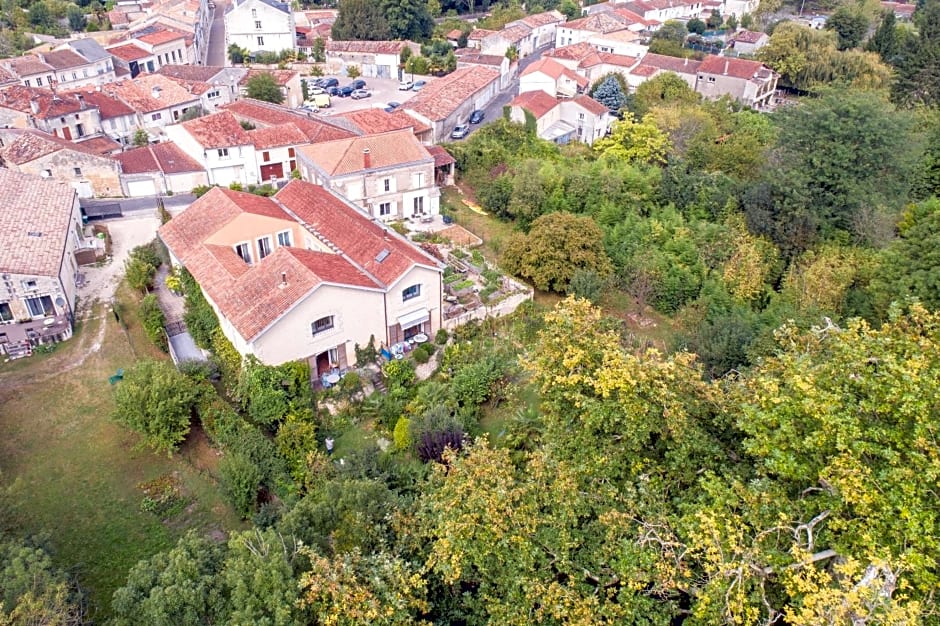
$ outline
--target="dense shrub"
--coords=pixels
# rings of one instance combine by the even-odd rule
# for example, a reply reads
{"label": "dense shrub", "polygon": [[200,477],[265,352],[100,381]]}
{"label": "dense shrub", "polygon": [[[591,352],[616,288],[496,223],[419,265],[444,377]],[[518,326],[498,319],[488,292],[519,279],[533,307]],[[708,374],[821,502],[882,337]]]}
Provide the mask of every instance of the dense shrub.
{"label": "dense shrub", "polygon": [[219,327],[219,321],[214,311],[205,298],[198,284],[189,272],[184,269],[180,271],[180,276],[186,298],[184,320],[188,330],[198,346],[205,349],[211,349],[212,345],[213,332]]}
{"label": "dense shrub", "polygon": [[164,328],[166,319],[163,312],[159,305],[156,295],[149,294],[141,300],[139,310],[139,315],[141,323],[149,339],[164,352],[168,352],[167,338]]}
{"label": "dense shrub", "polygon": [[262,479],[262,472],[255,463],[245,455],[235,451],[226,454],[219,464],[221,479],[225,495],[236,511],[245,519],[250,518],[255,512],[259,485]]}

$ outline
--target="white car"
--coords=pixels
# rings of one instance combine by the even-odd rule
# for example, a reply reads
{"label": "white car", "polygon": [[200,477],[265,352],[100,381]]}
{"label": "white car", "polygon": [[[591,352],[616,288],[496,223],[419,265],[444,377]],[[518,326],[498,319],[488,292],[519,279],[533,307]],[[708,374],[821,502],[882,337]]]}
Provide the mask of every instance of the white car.
{"label": "white car", "polygon": [[316,95],[325,94],[326,92],[327,91],[323,88],[319,87],[314,87],[309,90],[309,94]]}
{"label": "white car", "polygon": [[404,91],[411,90],[414,84],[411,80],[400,81],[398,89]]}

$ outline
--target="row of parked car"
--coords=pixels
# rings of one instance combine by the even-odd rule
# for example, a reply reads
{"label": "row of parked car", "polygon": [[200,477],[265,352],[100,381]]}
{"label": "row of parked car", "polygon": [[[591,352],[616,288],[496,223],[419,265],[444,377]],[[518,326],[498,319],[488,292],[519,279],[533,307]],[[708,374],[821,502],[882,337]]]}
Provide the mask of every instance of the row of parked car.
{"label": "row of parked car", "polygon": [[468,123],[458,124],[453,130],[451,134],[451,139],[461,139],[466,137],[470,131],[470,124],[478,124],[482,122],[485,116],[484,112],[481,110],[474,110],[470,115],[468,119]]}
{"label": "row of parked car", "polygon": [[311,95],[327,94],[334,97],[351,97],[354,99],[366,98],[372,96],[371,91],[366,89],[367,85],[365,81],[361,79],[357,79],[348,84],[340,87],[338,78],[318,78],[311,84],[310,91]]}

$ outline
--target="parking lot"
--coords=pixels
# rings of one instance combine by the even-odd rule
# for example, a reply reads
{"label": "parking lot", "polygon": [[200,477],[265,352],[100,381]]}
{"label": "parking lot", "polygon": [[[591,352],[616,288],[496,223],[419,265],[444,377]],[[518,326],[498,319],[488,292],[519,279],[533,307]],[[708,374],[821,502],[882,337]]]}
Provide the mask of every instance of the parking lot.
{"label": "parking lot", "polygon": [[[383,108],[390,102],[404,103],[418,92],[397,90],[400,82],[396,79],[387,79],[364,77],[362,78],[366,83],[366,89],[372,93],[370,97],[357,100],[347,97],[341,97],[335,96],[331,97],[331,105],[329,109],[321,109],[320,114],[327,115],[368,108]],[[351,83],[352,79],[340,76],[326,76],[338,79],[340,87]],[[428,84],[437,79],[430,77],[417,76],[414,80],[425,80]],[[304,78],[312,83],[317,78]],[[406,75],[406,79],[410,79],[410,75]]]}

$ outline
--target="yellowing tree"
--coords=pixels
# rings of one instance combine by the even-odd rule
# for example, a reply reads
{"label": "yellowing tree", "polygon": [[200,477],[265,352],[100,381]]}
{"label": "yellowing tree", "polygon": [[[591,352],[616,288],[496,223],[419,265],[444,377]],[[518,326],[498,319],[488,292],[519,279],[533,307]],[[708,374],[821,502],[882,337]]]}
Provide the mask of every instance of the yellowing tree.
{"label": "yellowing tree", "polygon": [[593,145],[595,151],[604,156],[619,158],[634,163],[664,164],[670,151],[669,138],[657,127],[653,118],[646,116],[638,123],[632,114],[626,114],[624,119],[615,123],[611,135],[597,140]]}

